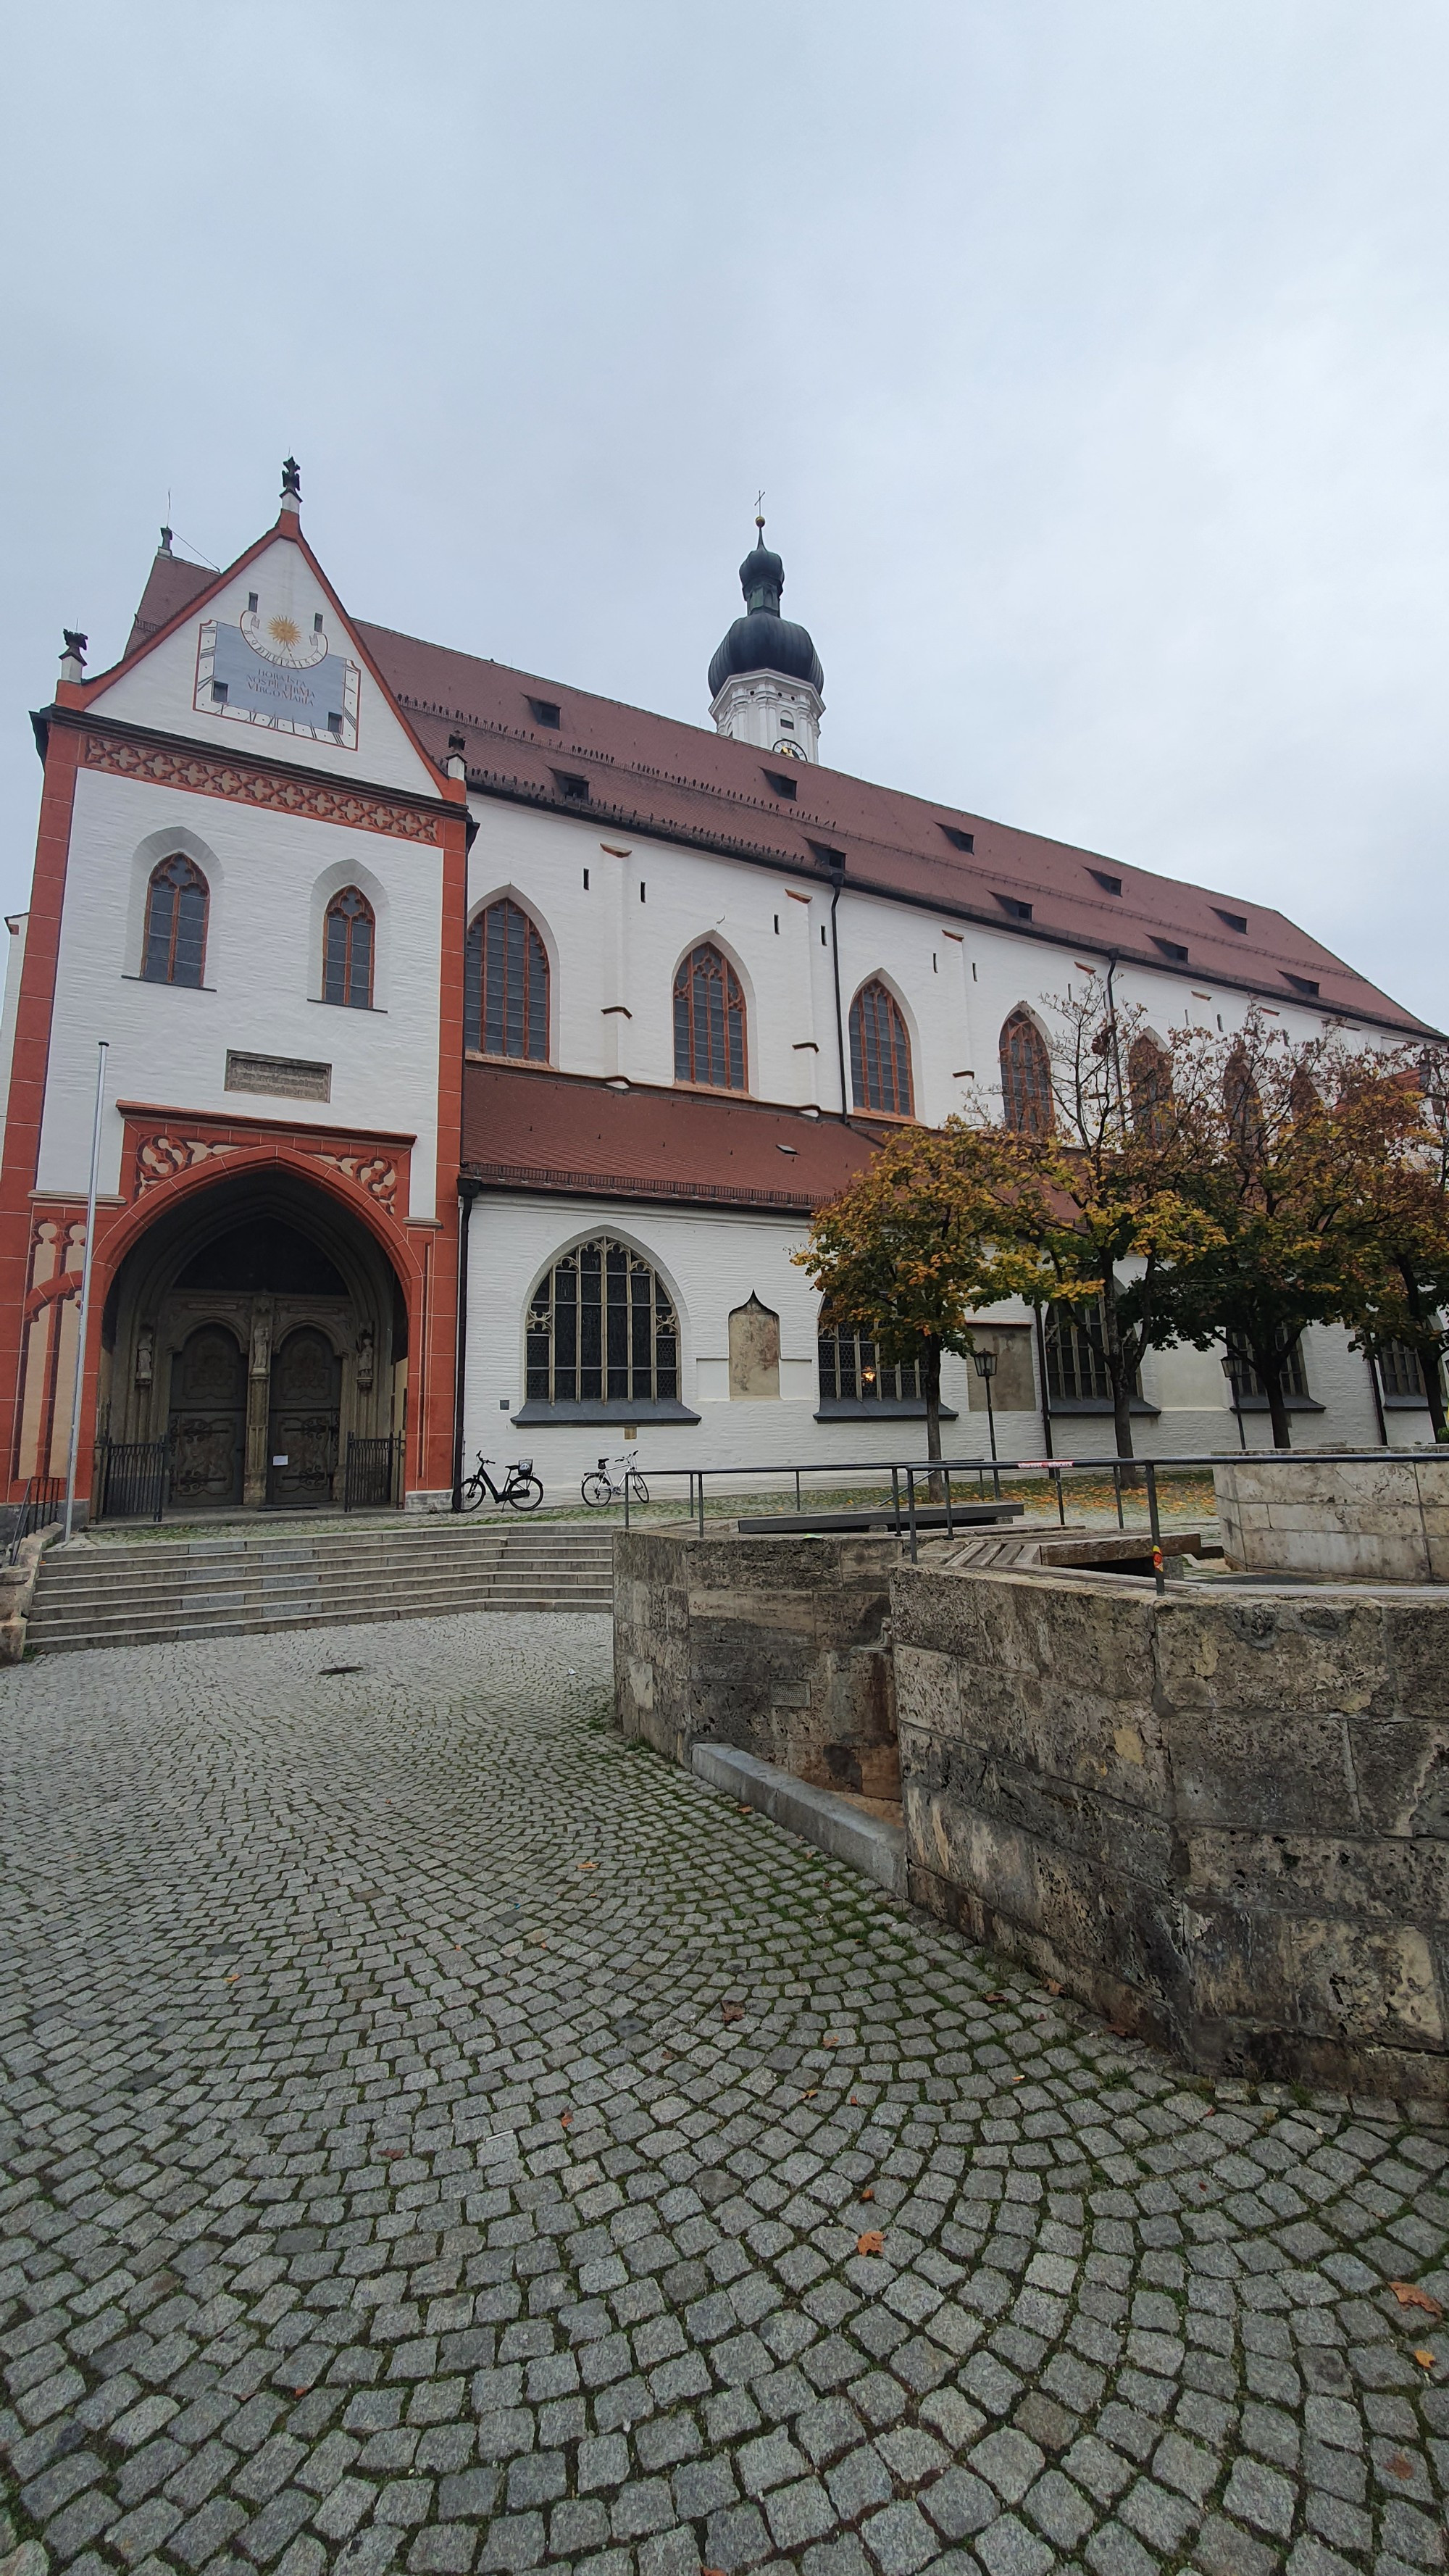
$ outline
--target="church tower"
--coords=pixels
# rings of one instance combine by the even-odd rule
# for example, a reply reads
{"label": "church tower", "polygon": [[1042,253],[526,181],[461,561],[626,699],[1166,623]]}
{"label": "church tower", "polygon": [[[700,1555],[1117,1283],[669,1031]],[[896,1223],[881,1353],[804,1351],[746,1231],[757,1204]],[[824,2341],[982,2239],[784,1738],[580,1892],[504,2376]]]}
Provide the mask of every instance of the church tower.
{"label": "church tower", "polygon": [[823,670],[808,630],[780,617],[784,573],[781,557],[764,545],[764,519],[757,517],[758,543],[739,568],[746,613],[734,622],[709,665],[711,715],[718,731],[776,755],[811,761],[819,760],[819,722],[823,712]]}

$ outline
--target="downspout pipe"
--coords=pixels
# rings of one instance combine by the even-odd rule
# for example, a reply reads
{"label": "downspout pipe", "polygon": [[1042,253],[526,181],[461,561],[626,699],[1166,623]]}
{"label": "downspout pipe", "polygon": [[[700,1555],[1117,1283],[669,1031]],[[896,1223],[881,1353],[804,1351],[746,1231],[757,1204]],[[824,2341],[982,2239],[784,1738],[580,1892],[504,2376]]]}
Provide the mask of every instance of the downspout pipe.
{"label": "downspout pipe", "polygon": [[837,910],[844,882],[843,867],[833,871],[833,891],[830,912],[831,939],[841,1107],[840,1112],[842,1120],[848,1121],[850,1113],[847,1088],[846,1061],[837,924]]}
{"label": "downspout pipe", "polygon": [[473,1203],[480,1194],[480,1183],[460,1178],[459,1185],[460,1214],[455,1339],[455,1397],[453,1439],[453,1471],[451,1511],[458,1515],[462,1510],[464,1443],[465,1374],[467,1349],[468,1267],[470,1225]]}

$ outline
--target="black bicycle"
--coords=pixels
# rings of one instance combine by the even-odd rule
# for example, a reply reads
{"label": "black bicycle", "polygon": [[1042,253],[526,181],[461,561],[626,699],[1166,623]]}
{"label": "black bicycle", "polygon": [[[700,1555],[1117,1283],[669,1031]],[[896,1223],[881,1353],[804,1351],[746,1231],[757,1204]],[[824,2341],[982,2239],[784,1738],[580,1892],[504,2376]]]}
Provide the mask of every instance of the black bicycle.
{"label": "black bicycle", "polygon": [[477,1510],[489,1495],[496,1504],[526,1511],[536,1509],[543,1500],[543,1484],[534,1473],[532,1459],[522,1459],[507,1466],[503,1486],[496,1485],[488,1474],[488,1468],[494,1461],[486,1459],[479,1452],[474,1473],[462,1486],[462,1507],[465,1512]]}
{"label": "black bicycle", "polygon": [[616,1480],[607,1458],[600,1458],[596,1470],[585,1476],[580,1487],[585,1505],[601,1507],[626,1496],[642,1505],[649,1500],[647,1485],[634,1463],[638,1453],[635,1449],[616,1462],[623,1474]]}

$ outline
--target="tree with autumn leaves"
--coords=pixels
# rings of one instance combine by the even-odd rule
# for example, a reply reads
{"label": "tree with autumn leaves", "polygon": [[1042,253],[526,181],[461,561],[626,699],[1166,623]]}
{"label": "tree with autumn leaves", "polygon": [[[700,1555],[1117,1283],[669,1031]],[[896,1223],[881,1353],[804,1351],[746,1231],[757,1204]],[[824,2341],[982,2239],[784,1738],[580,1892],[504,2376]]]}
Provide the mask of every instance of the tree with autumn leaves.
{"label": "tree with autumn leaves", "polygon": [[1438,1364],[1449,1338],[1449,1074],[1437,1053],[1353,1051],[1339,1035],[1294,1041],[1258,1009],[1228,1038],[1189,1028],[1163,1042],[1096,980],[1054,1004],[1041,1075],[1015,1127],[993,1122],[983,1101],[939,1131],[911,1128],[894,1135],[850,1186],[818,1214],[798,1258],[820,1288],[831,1319],[871,1335],[887,1363],[918,1365],[926,1397],[928,1455],[939,1458],[940,1357],[971,1351],[973,1319],[1006,1297],[1073,1308],[1099,1354],[1112,1397],[1118,1455],[1132,1455],[1131,1405],[1144,1352],[1178,1341],[1207,1347],[1224,1340],[1255,1369],[1268,1401],[1274,1446],[1290,1445],[1286,1385],[1293,1349],[1310,1321],[1342,1321],[1368,1350],[1398,1340],[1419,1351],[1436,1432],[1443,1420]]}

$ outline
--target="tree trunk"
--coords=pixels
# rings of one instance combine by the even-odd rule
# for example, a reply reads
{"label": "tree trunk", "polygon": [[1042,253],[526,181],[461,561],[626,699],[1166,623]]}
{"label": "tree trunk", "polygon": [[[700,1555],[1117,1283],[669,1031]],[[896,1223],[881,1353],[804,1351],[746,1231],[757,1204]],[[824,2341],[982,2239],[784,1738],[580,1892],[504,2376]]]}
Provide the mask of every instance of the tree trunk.
{"label": "tree trunk", "polygon": [[1437,1344],[1421,1348],[1418,1357],[1435,1443],[1443,1442],[1446,1432],[1446,1414],[1443,1388],[1441,1347]]}
{"label": "tree trunk", "polygon": [[1253,1364],[1268,1400],[1273,1448],[1285,1450],[1291,1448],[1291,1433],[1283,1386],[1283,1375],[1288,1355],[1275,1342],[1270,1350],[1253,1348]]}
{"label": "tree trunk", "polygon": [[[935,1461],[942,1457],[940,1410],[941,1344],[933,1338],[927,1338],[923,1344],[921,1376],[926,1408],[927,1446],[928,1459]],[[944,1477],[933,1473],[928,1481],[932,1500],[944,1499]]]}
{"label": "tree trunk", "polygon": [[1116,1451],[1120,1459],[1134,1456],[1131,1422],[1131,1405],[1136,1365],[1135,1349],[1124,1349],[1119,1321],[1115,1275],[1109,1268],[1102,1283],[1103,1354],[1112,1390]]}

